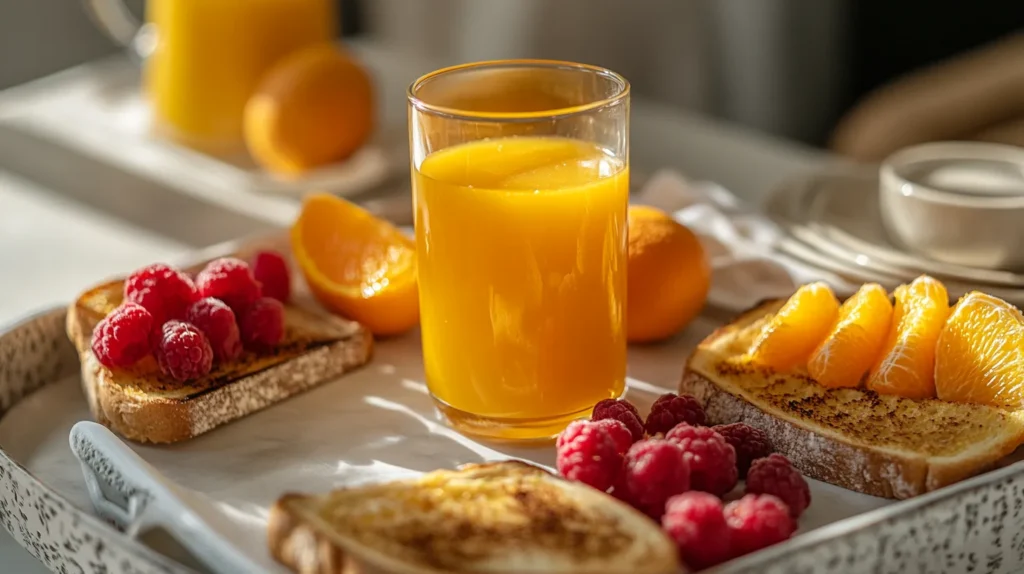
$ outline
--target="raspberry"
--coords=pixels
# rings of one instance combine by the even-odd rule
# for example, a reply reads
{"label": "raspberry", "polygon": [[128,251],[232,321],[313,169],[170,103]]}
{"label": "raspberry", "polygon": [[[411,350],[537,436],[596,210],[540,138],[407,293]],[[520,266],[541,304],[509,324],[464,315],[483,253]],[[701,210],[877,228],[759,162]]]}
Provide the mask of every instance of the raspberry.
{"label": "raspberry", "polygon": [[618,479],[622,469],[623,457],[616,449],[615,441],[605,429],[588,421],[573,421],[557,438],[557,470],[567,479],[582,482],[602,491],[607,491]]}
{"label": "raspberry", "polygon": [[282,340],[284,332],[284,309],[282,303],[269,297],[263,297],[258,299],[247,308],[239,317],[239,324],[242,340],[245,348],[261,352],[269,351]]}
{"label": "raspberry", "polygon": [[777,496],[748,494],[726,505],[724,511],[729,528],[733,555],[735,557],[744,555],[788,539],[796,529],[796,525],[790,515],[790,510]]}
{"label": "raspberry", "polygon": [[634,441],[638,441],[644,439],[644,432],[643,425],[635,407],[625,400],[605,399],[595,405],[592,416],[592,420],[614,419],[623,423],[630,432]]}
{"label": "raspberry", "polygon": [[704,426],[706,422],[706,416],[702,406],[695,398],[689,395],[677,395],[673,393],[668,393],[659,397],[653,404],[646,420],[645,427],[648,434],[652,436],[659,433],[665,434],[680,423],[686,423],[696,426]]}
{"label": "raspberry", "polygon": [[691,470],[691,483],[693,489],[721,496],[732,490],[738,482],[738,475],[735,451],[723,437],[709,427],[692,426],[686,423],[681,423],[668,432],[666,439],[680,446],[684,453]]}
{"label": "raspberry", "polygon": [[154,318],[148,310],[136,303],[126,302],[116,308],[97,324],[93,331],[91,346],[93,352],[102,365],[113,368],[130,366],[151,352]]}
{"label": "raspberry", "polygon": [[693,491],[671,497],[666,504],[665,514],[662,518],[663,529],[676,543],[683,561],[693,569],[701,569],[716,565],[730,558],[730,531],[726,522],[722,502],[715,496],[707,493]]}
{"label": "raspberry", "polygon": [[205,334],[210,343],[217,361],[230,361],[239,357],[242,352],[242,347],[239,328],[237,324],[234,312],[224,303],[217,299],[208,297],[199,300],[189,307],[186,318],[188,322],[194,325]]}
{"label": "raspberry", "polygon": [[592,419],[608,418],[604,416],[606,409],[612,408],[617,409],[617,405],[624,407],[639,417],[639,413],[635,406],[625,399],[605,399],[598,402],[594,407],[592,413]]}
{"label": "raspberry", "polygon": [[282,255],[274,251],[261,251],[256,254],[253,260],[252,269],[254,277],[262,286],[262,295],[273,298],[285,303],[289,300],[291,291],[290,278],[290,273],[287,262]]}
{"label": "raspberry", "polygon": [[147,309],[153,316],[154,326],[158,327],[169,319],[183,319],[189,305],[199,298],[195,284],[187,275],[165,264],[157,263],[137,270],[130,274],[124,283],[124,300],[138,304]]}
{"label": "raspberry", "polygon": [[717,432],[735,449],[738,469],[740,479],[746,477],[751,464],[755,460],[772,454],[773,448],[767,435],[764,431],[742,423],[733,423],[726,425],[720,425],[711,427]]}
{"label": "raspberry", "polygon": [[221,258],[211,262],[196,276],[196,283],[201,297],[213,297],[224,301],[238,316],[261,296],[261,289],[248,265],[243,261],[236,258]]}
{"label": "raspberry", "polygon": [[751,466],[746,482],[746,493],[751,494],[769,494],[775,496],[787,504],[793,518],[798,518],[810,504],[811,498],[809,486],[799,471],[793,467],[787,458],[779,454],[771,454],[767,457],[755,460]]}
{"label": "raspberry", "polygon": [[665,502],[672,496],[690,490],[690,467],[679,445],[660,439],[648,439],[633,444],[626,453],[623,483],[625,491],[620,496],[630,502],[638,509],[657,520],[664,514]]}
{"label": "raspberry", "polygon": [[609,493],[613,497],[629,505],[633,505],[629,493],[625,480],[626,473],[624,469],[619,474],[619,476]]}
{"label": "raspberry", "polygon": [[211,371],[213,359],[213,351],[207,338],[198,328],[191,324],[181,321],[172,320],[165,323],[161,330],[161,335],[156,350],[156,356],[160,367],[163,373],[179,381],[186,381],[204,376]]}
{"label": "raspberry", "polygon": [[633,438],[629,430],[624,423],[616,419],[602,419],[591,423],[606,430],[612,438],[616,446],[616,449],[619,453],[624,455],[633,443]]}

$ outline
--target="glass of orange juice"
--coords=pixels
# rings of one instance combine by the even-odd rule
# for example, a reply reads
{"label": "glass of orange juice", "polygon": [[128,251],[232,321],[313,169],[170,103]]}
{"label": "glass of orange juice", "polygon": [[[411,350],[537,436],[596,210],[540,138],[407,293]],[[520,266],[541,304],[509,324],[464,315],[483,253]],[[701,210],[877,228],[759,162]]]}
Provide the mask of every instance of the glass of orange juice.
{"label": "glass of orange juice", "polygon": [[456,429],[469,434],[509,440],[546,439],[558,433],[572,420],[588,414],[598,400],[620,396],[625,386],[626,358],[625,329],[629,119],[629,84],[622,76],[595,66],[555,61],[515,60],[468,64],[432,72],[413,83],[408,93],[422,343],[427,385],[442,413]]}
{"label": "glass of orange juice", "polygon": [[332,41],[336,34],[335,0],[149,0],[146,4],[146,25],[139,27],[120,0],[86,0],[86,5],[102,28],[116,40],[127,46],[143,60],[145,91],[152,109],[154,130],[161,135],[188,146],[225,155],[243,151],[243,110],[265,71],[283,56],[307,45]]}

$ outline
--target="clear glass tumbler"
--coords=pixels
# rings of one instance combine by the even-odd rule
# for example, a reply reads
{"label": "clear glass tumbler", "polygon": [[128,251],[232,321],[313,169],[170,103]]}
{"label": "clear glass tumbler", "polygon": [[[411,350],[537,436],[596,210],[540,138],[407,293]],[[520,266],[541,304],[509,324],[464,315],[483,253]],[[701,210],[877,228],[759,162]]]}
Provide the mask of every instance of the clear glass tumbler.
{"label": "clear glass tumbler", "polygon": [[427,384],[437,404],[454,427],[469,434],[512,440],[546,439],[558,433],[569,421],[587,414],[597,401],[618,396],[624,391],[626,364],[625,326],[629,133],[629,82],[607,69],[575,63],[529,60],[512,60],[469,64],[435,71],[414,82],[408,92],[422,342]]}

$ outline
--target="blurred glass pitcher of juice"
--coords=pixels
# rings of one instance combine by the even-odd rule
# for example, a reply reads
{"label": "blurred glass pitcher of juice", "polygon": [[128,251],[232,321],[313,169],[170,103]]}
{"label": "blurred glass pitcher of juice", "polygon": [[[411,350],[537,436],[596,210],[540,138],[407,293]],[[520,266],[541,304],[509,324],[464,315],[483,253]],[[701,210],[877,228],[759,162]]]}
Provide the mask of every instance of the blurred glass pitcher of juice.
{"label": "blurred glass pitcher of juice", "polygon": [[136,22],[122,0],[85,0],[86,6],[99,25],[116,41],[127,47],[144,62],[144,90],[151,105],[155,133],[188,146],[213,153],[228,154],[244,149],[242,127],[244,107],[264,72],[281,57],[299,48],[334,39],[336,31],[336,14],[333,0],[148,0],[145,25]]}

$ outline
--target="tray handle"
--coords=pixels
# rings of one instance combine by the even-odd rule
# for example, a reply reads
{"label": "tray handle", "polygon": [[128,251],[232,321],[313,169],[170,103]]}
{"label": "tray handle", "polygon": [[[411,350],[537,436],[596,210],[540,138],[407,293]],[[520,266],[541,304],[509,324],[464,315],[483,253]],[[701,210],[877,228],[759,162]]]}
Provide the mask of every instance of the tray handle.
{"label": "tray handle", "polygon": [[[110,458],[131,458],[134,465],[146,465],[144,461],[117,441],[106,441],[104,435],[110,432],[93,422],[79,422],[70,431],[70,447],[81,465],[88,494],[97,514],[134,539],[144,528],[147,523],[145,516],[153,496],[150,491],[118,470],[124,465]],[[101,450],[95,443],[98,439],[105,443]]]}

